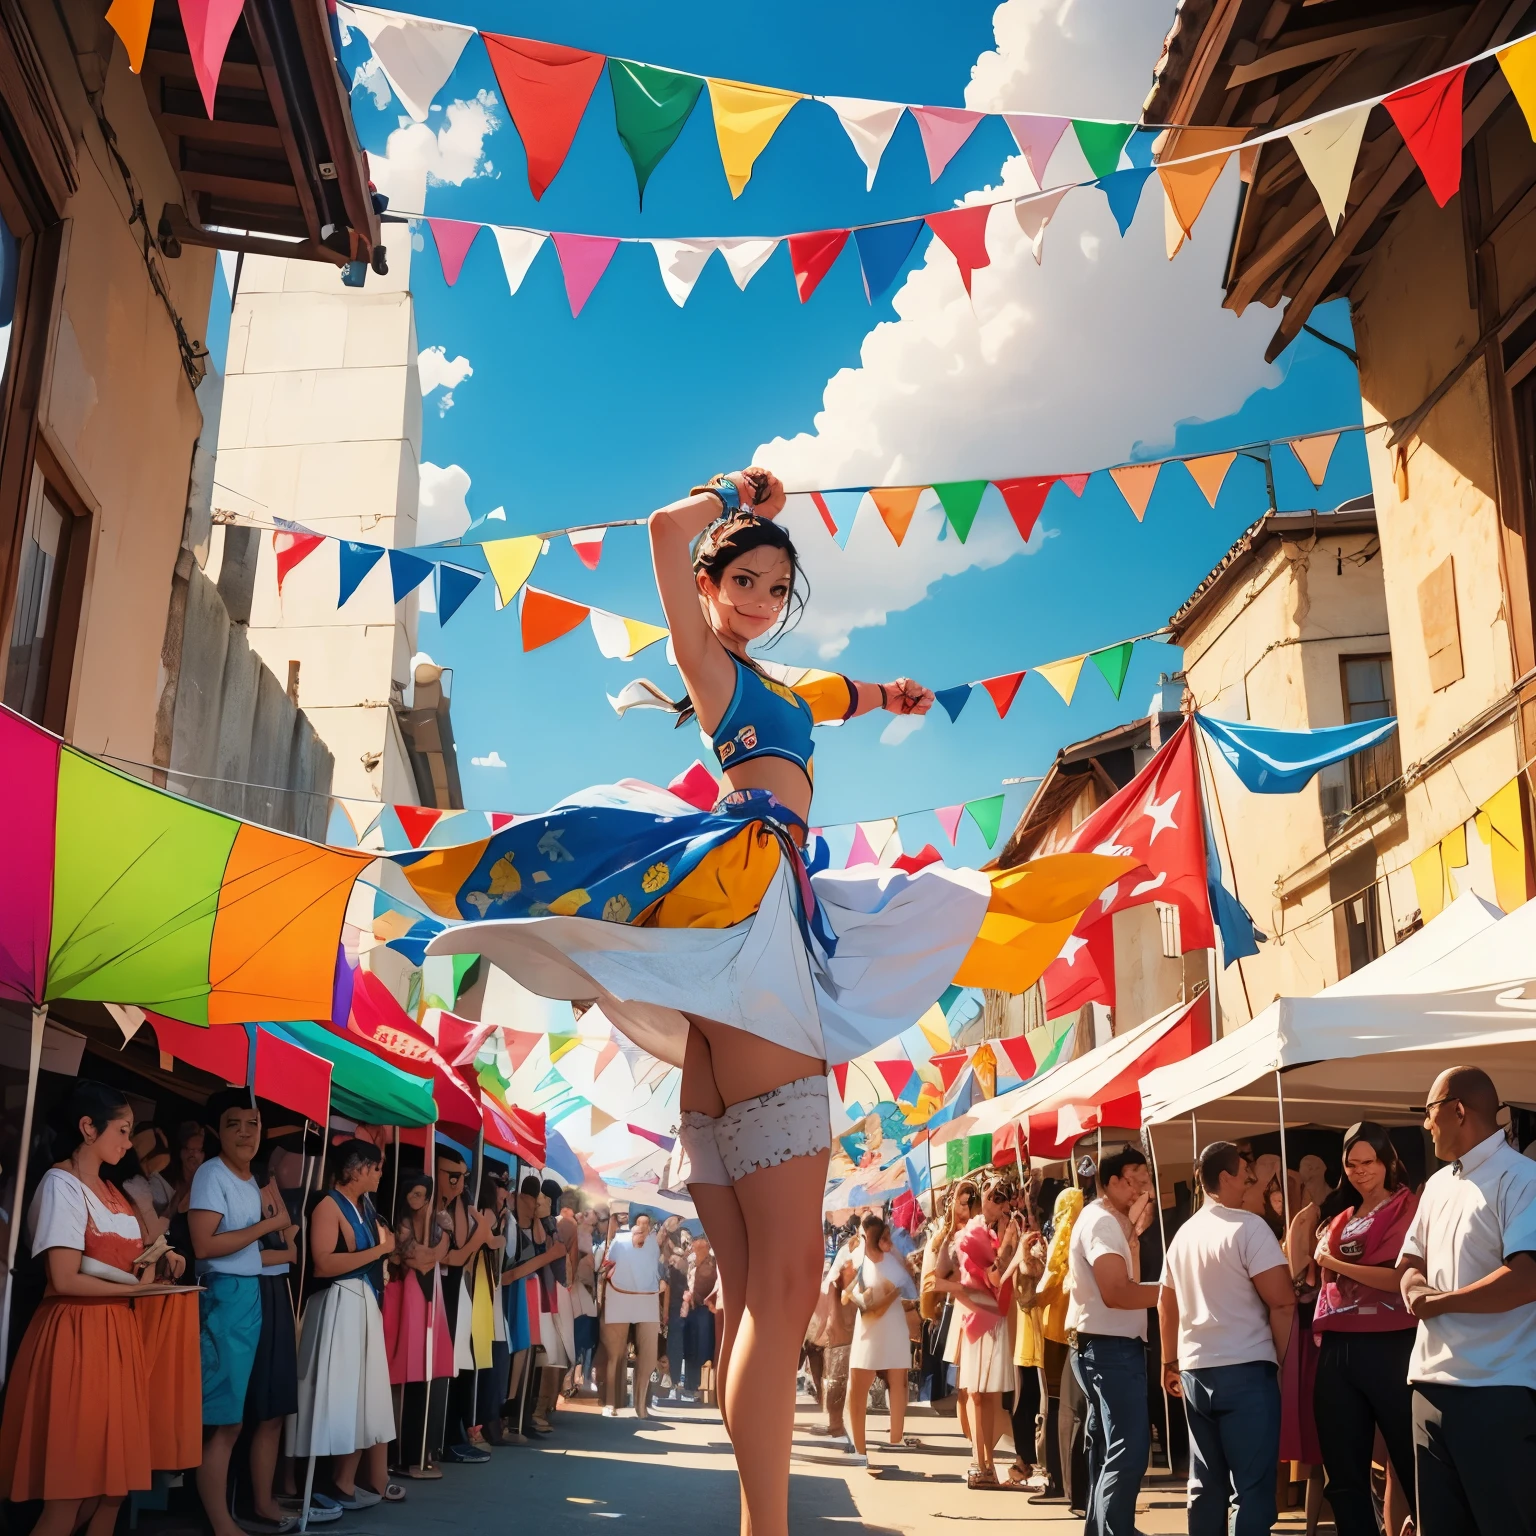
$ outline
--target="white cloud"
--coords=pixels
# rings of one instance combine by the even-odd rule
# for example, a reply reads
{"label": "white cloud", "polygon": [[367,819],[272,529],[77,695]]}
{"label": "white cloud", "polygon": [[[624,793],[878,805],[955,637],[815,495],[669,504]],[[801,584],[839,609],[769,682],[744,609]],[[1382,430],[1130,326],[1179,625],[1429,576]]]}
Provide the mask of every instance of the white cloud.
{"label": "white cloud", "polygon": [[389,107],[392,96],[392,89],[376,55],[370,54],[367,61],[355,69],[352,82],[353,90],[361,86],[368,91],[377,110],[384,111]]}
{"label": "white cloud", "polygon": [[892,718],[880,734],[879,743],[885,746],[899,746],[912,735],[924,727],[927,717],[920,715],[899,715]]}
{"label": "white cloud", "polygon": [[419,494],[416,543],[426,544],[463,536],[471,520],[465,499],[472,480],[467,471],[457,464],[441,467],[429,461],[420,463]]}
{"label": "white cloud", "polygon": [[440,417],[455,405],[454,389],[465,379],[472,376],[474,371],[469,359],[461,354],[451,360],[447,359],[445,347],[439,345],[424,349],[418,355],[418,369],[421,391],[424,398],[440,388],[444,391],[437,401]]}
{"label": "white cloud", "polygon": [[444,126],[437,128],[401,116],[400,126],[389,135],[383,155],[369,155],[370,170],[377,189],[387,195],[398,212],[419,213],[423,210],[426,188],[432,185],[460,185],[472,178],[495,175],[493,163],[485,157],[485,139],[500,126],[497,96],[483,89],[472,99],[459,99],[446,106]]}
{"label": "white cloud", "polygon": [[[988,241],[993,263],[976,273],[968,300],[950,253],[935,240],[894,297],[897,320],[880,324],[863,340],[858,365],[830,378],[811,431],[765,443],[756,454],[794,489],[1083,470],[1118,462],[1140,441],[1165,443],[1183,419],[1224,415],[1276,375],[1262,360],[1274,317],[1256,305],[1240,318],[1221,308],[1221,277],[1238,183],[1231,165],[1179,259],[1168,263],[1155,177],[1129,235],[1121,241],[1104,197],[1093,188],[1067,194],[1044,236],[1044,264],[1038,268],[1007,204],[992,213]],[[1006,0],[993,15],[997,48],[979,59],[966,94],[967,106],[1115,116],[1136,111],[1161,48],[1168,8],[1135,0],[1105,0],[1082,10],[1071,0]],[[920,511],[900,552],[867,510],[843,555],[802,516],[796,520],[814,596],[801,630],[826,658],[841,650],[850,632],[920,601],[938,576],[999,563],[1020,550],[1017,539],[991,492],[968,542],[933,545],[939,515]],[[968,202],[1034,189],[1026,164],[1019,155],[1006,161],[997,188],[970,194]],[[1088,174],[1069,128],[1046,177],[1053,184]]]}
{"label": "white cloud", "polygon": [[506,769],[507,763],[501,758],[498,750],[493,749],[486,757],[471,757],[471,766],[494,769]]}

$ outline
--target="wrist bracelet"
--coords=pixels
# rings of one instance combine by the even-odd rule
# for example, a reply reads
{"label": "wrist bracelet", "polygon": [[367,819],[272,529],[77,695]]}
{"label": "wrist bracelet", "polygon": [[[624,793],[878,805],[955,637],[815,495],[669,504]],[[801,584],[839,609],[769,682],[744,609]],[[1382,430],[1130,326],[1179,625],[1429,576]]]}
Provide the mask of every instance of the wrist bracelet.
{"label": "wrist bracelet", "polygon": [[886,685],[882,684],[875,684],[879,689],[881,697],[881,707],[888,710],[889,706]]}
{"label": "wrist bracelet", "polygon": [[708,487],[719,496],[727,513],[739,511],[741,507],[741,498],[739,488],[725,474],[715,476]]}

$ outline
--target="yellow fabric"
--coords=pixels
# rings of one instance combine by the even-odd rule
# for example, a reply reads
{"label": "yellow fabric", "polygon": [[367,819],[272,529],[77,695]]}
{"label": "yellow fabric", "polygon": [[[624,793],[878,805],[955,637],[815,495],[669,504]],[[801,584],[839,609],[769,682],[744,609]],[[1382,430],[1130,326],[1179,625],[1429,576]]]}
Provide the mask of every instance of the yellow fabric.
{"label": "yellow fabric", "polygon": [[1440,844],[1437,843],[1411,861],[1411,868],[1422,921],[1427,923],[1440,914],[1445,904],[1445,882],[1442,864]]}
{"label": "yellow fabric", "polygon": [[1137,858],[1081,853],[1067,853],[1043,856],[1012,869],[988,872],[992,887],[986,916],[954,979],[956,985],[994,988],[1012,993],[1026,992],[1056,957],[1085,910],[1110,883],[1140,866]]}
{"label": "yellow fabric", "polygon": [[1460,893],[1454,873],[1455,869],[1464,868],[1468,863],[1465,827],[1463,823],[1444,836],[1440,842],[1445,894],[1443,901],[1454,900]]}
{"label": "yellow fabric", "polygon": [[482,1256],[476,1263],[472,1303],[471,1328],[476,1369],[489,1368],[492,1364],[492,1349],[494,1338],[494,1305],[487,1267]]}
{"label": "yellow fabric", "polygon": [[527,581],[543,549],[543,539],[535,534],[482,543],[481,548],[496,584],[501,604],[506,606],[511,604],[518,592]]}
{"label": "yellow fabric", "polygon": [[1042,1333],[1046,1340],[1062,1344],[1067,1342],[1066,1319],[1069,1296],[1067,1287],[1069,1254],[1072,1232],[1083,1205],[1082,1191],[1076,1188],[1067,1188],[1058,1193],[1053,1212],[1053,1233],[1045,1270],[1036,1287],[1036,1300]]}
{"label": "yellow fabric", "polygon": [[707,82],[722,163],[733,198],[739,197],[752,174],[753,165],[793,106],[803,98],[800,94],[753,85],[708,78]]}
{"label": "yellow fabric", "polygon": [[1525,116],[1531,135],[1536,139],[1536,37],[1499,52],[1497,58],[1510,89]]}
{"label": "yellow fabric", "polygon": [[1489,845],[1498,905],[1506,912],[1511,912],[1526,901],[1526,850],[1519,778],[1514,778],[1506,784],[1479,809],[1476,819],[1477,830],[1483,841]]}
{"label": "yellow fabric", "polygon": [[[1044,1339],[1042,1307],[1033,1299],[1028,1305],[1019,1305],[1016,1309],[1015,1347],[1014,1354],[1015,1363],[1023,1369],[1032,1369],[1042,1367],[1044,1363]],[[1016,1286],[1014,1296],[1022,1298],[1025,1288]]]}
{"label": "yellow fabric", "polygon": [[757,911],[782,856],[777,837],[750,824],[728,842],[713,848],[688,875],[643,914],[638,925],[666,928],[726,928],[748,919]]}
{"label": "yellow fabric", "polygon": [[936,1003],[918,1022],[918,1026],[935,1054],[941,1054],[953,1049],[953,1042],[949,1029],[947,1019],[942,1009]]}
{"label": "yellow fabric", "polygon": [[846,719],[856,699],[852,695],[852,684],[841,674],[811,671],[792,688],[793,692],[810,706],[814,720],[817,724]]}
{"label": "yellow fabric", "polygon": [[1053,687],[1066,704],[1070,706],[1086,656],[1080,656],[1043,664],[1035,669],[1036,673]]}

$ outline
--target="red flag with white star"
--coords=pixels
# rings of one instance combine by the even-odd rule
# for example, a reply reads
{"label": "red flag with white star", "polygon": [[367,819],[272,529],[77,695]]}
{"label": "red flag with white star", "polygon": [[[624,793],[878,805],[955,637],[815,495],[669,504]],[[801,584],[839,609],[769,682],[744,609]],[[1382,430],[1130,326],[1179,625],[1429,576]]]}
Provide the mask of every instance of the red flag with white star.
{"label": "red flag with white star", "polygon": [[1181,951],[1212,948],[1213,938],[1192,723],[1187,719],[1140,773],[1079,826],[1061,850],[1137,856],[1146,867],[1116,881],[1088,908],[1063,953],[1044,974],[1047,1017],[1055,1017],[1089,1001],[1113,1002],[1114,955],[1110,919],[1115,912],[1153,901],[1172,903],[1179,911]]}

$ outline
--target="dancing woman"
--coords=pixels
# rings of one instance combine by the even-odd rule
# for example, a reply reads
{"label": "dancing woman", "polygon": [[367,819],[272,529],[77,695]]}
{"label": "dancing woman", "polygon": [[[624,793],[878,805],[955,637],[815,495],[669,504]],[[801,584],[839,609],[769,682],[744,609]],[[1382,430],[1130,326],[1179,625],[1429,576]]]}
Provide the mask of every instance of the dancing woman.
{"label": "dancing woman", "polygon": [[696,716],[723,771],[722,800],[709,812],[635,780],[589,790],[476,844],[399,856],[409,880],[434,911],[462,923],[433,940],[432,953],[479,952],[540,995],[599,1005],[610,1022],[650,1053],[683,1069],[678,1164],[719,1260],[726,1321],[719,1364],[722,1416],[737,1452],[745,1528],[757,1536],[785,1536],[796,1364],[822,1269],[820,1211],[831,1137],[826,1070],[886,1041],[919,1018],[951,982],[1026,990],[1056,954],[1086,905],[1135,861],[1091,854],[1060,855],[992,875],[932,866],[915,876],[869,867],[830,872],[821,840],[807,863],[814,726],[871,712],[926,713],[934,695],[908,678],[878,685],[828,673],[773,669],[749,656],[751,643],[780,632],[802,600],[797,551],[776,519],[786,495],[771,472],[755,468],[722,476],[649,518],[655,576],[687,694],[679,713]]}

